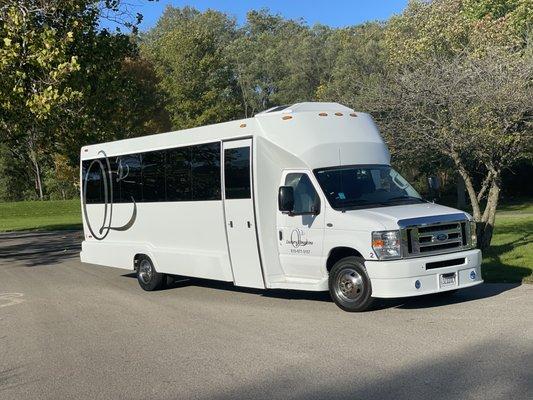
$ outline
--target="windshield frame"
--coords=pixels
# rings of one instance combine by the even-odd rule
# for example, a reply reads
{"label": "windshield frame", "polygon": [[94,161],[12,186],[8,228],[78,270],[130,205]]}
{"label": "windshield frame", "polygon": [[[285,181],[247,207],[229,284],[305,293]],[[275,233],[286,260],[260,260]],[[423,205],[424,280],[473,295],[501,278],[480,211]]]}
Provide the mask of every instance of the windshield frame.
{"label": "windshield frame", "polygon": [[[348,165],[340,165],[313,169],[313,174],[323,194],[331,208],[338,211],[343,211],[360,209],[364,209],[408,205],[427,203],[428,201],[423,198],[407,179],[403,178],[401,174],[389,164],[352,164]],[[359,205],[341,206],[337,206],[332,203],[322,184],[318,174],[323,171],[354,168],[375,168],[377,167],[382,168],[384,167],[389,168],[397,172],[420,197],[419,202],[413,203],[389,203],[373,202],[363,203]],[[418,198],[413,197],[413,199],[418,199]]]}

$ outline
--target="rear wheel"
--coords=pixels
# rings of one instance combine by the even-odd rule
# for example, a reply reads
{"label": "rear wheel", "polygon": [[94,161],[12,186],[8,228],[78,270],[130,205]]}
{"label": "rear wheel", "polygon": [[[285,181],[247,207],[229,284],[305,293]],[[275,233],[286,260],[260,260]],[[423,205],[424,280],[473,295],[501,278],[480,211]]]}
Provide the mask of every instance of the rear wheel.
{"label": "rear wheel", "polygon": [[166,281],[166,276],[163,274],[157,272],[151,260],[148,256],[142,255],[138,260],[137,273],[137,277],[139,284],[143,290],[148,291],[152,291],[161,289]]}
{"label": "rear wheel", "polygon": [[373,303],[371,283],[365,268],[363,259],[356,257],[347,257],[338,261],[332,268],[329,274],[329,288],[330,294],[334,302],[342,309],[349,312],[358,312],[368,310]]}

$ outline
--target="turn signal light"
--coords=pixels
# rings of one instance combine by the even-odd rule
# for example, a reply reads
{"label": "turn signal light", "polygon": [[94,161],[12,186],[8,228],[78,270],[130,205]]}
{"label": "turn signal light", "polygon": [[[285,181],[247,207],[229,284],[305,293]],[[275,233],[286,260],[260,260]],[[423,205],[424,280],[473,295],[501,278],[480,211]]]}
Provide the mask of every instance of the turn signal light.
{"label": "turn signal light", "polygon": [[385,243],[384,240],[373,240],[372,245],[374,247],[384,247]]}

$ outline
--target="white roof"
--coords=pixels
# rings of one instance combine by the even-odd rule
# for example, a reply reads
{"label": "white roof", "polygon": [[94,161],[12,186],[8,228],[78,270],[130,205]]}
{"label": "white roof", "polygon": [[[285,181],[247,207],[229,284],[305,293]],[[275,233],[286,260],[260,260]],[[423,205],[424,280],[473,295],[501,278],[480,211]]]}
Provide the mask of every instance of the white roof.
{"label": "white roof", "polygon": [[301,103],[296,103],[292,105],[282,106],[276,106],[262,112],[256,114],[255,116],[262,116],[275,114],[287,114],[305,112],[343,112],[347,113],[354,112],[354,110],[343,105],[338,103],[332,102],[303,102]]}
{"label": "white roof", "polygon": [[379,133],[377,128],[370,115],[354,111],[350,108],[337,103],[314,102],[304,102],[285,107],[274,108],[258,114],[255,117],[183,130],[85,146],[81,149],[81,160],[100,157],[104,154],[114,156],[162,149],[252,136],[265,140],[278,147],[279,151],[290,153],[311,168],[317,168],[336,165],[361,164],[388,164],[390,160],[389,152]]}

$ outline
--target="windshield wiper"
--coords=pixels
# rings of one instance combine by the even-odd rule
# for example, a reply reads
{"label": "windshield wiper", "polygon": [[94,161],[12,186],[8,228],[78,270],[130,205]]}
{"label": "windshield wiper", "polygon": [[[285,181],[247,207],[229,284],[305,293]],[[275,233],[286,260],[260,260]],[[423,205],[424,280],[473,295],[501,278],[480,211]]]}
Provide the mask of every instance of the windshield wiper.
{"label": "windshield wiper", "polygon": [[357,200],[355,200],[348,202],[344,204],[340,207],[339,208],[340,211],[344,212],[351,209],[361,207],[359,206],[365,207],[371,205],[382,205],[382,206],[386,205],[385,203],[381,202],[377,202],[361,199]]}
{"label": "windshield wiper", "polygon": [[393,202],[404,200],[415,200],[421,202],[426,202],[426,201],[420,198],[412,196],[398,196],[394,197],[387,199],[386,203]]}

